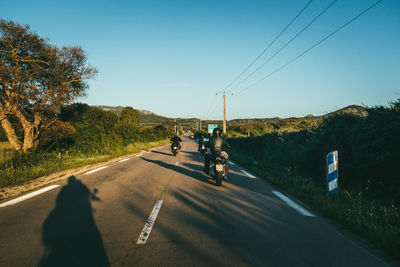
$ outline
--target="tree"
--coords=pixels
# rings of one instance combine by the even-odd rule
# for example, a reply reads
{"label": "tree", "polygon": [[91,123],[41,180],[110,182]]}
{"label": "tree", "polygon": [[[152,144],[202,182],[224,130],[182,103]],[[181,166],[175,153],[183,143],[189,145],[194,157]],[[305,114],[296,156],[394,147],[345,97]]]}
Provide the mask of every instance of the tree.
{"label": "tree", "polygon": [[[0,118],[1,124],[11,145],[17,150],[25,153],[34,148],[38,145],[41,131],[54,122],[44,123],[45,112],[49,110],[56,110],[61,106],[71,102],[79,96],[84,96],[88,87],[87,80],[94,77],[97,73],[96,69],[88,65],[85,53],[81,47],[63,47],[59,48],[50,44],[36,33],[32,31],[28,25],[21,25],[14,22],[0,19]],[[23,129],[23,133],[20,137],[16,132],[17,125],[12,121],[17,121]]]}
{"label": "tree", "polygon": [[121,114],[120,119],[119,119],[121,124],[124,125],[136,128],[139,128],[140,122],[140,117],[139,112],[131,107],[127,106],[129,107],[124,107]]}

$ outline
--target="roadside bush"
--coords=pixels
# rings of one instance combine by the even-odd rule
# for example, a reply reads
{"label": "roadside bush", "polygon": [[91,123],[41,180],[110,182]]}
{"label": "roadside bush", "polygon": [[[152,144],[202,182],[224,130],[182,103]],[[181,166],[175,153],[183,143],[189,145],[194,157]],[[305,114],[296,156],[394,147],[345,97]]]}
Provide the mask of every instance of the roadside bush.
{"label": "roadside bush", "polygon": [[52,150],[61,148],[65,148],[71,145],[73,141],[72,136],[75,130],[69,122],[65,122],[58,120],[54,120],[52,123],[42,130],[39,139],[39,144],[41,149]]}
{"label": "roadside bush", "polygon": [[291,132],[276,132],[268,133],[262,136],[243,138],[232,138],[228,140],[233,149],[243,154],[250,161],[271,171],[288,175],[309,181],[316,186],[325,189],[326,183],[325,155],[334,149],[339,151],[339,180],[341,189],[360,192],[373,199],[377,198],[385,202],[395,201],[400,204],[400,181],[396,167],[397,162],[400,158],[400,113],[399,100],[388,107],[373,107],[367,109],[368,115],[364,117],[348,114],[338,114],[328,117],[315,129],[314,125],[308,129],[303,123],[303,130]]}
{"label": "roadside bush", "polygon": [[[367,108],[368,115],[366,117],[342,113],[327,117],[318,127],[303,125],[301,131],[283,132],[275,131],[262,136],[242,138],[227,139],[231,146],[230,155],[237,161],[256,173],[264,177],[284,190],[312,206],[326,216],[334,219],[370,241],[389,255],[396,259],[400,259],[398,252],[400,248],[400,182],[397,165],[400,158],[400,99],[386,107],[375,107]],[[325,160],[326,154],[337,149],[339,153],[339,194],[337,198],[332,198],[326,195],[326,173]]]}

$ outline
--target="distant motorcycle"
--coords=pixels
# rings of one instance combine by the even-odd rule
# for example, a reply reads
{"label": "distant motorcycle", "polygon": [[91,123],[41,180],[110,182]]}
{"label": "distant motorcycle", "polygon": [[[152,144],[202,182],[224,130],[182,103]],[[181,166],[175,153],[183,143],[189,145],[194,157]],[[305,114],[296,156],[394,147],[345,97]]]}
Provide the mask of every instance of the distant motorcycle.
{"label": "distant motorcycle", "polygon": [[198,140],[199,148],[198,146],[198,151],[204,156],[207,151],[205,143],[206,144],[209,140],[209,139],[205,137],[202,137],[204,138]]}
{"label": "distant motorcycle", "polygon": [[229,171],[229,169],[227,169],[227,164],[229,157],[229,155],[224,151],[220,151],[222,152],[217,152],[217,154],[215,160],[211,160],[210,165],[209,172],[210,176],[214,178],[216,181],[216,185],[219,186],[222,184],[222,180],[227,180],[226,176]]}
{"label": "distant motorcycle", "polygon": [[204,143],[201,143],[199,146],[199,151],[204,157],[204,155],[206,152],[206,147]]}
{"label": "distant motorcycle", "polygon": [[175,156],[179,153],[180,149],[180,145],[175,143],[174,142],[171,146],[171,151],[174,156]]}

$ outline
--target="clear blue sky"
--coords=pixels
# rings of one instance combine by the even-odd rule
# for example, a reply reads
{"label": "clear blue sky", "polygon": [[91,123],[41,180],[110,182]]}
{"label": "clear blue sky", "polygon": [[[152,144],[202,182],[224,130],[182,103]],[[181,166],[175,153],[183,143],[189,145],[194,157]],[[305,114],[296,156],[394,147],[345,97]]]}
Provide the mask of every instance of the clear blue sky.
{"label": "clear blue sky", "polygon": [[[167,117],[196,117],[218,119],[222,117],[222,97],[214,95],[227,85],[259,54],[300,10],[309,0],[268,0],[256,1],[248,0],[234,1],[205,0],[115,1],[79,1],[1,0],[0,18],[27,24],[41,36],[49,38],[51,43],[58,45],[81,45],[87,53],[91,64],[99,70],[99,76],[90,82],[89,96],[79,101],[94,105],[131,106],[138,109],[146,109]],[[256,86],[242,93],[227,97],[227,119],[257,117],[276,117],[303,116],[309,114],[320,115],[351,104],[384,105],[400,97],[400,0],[384,0],[377,6],[300,59]],[[239,89],[243,88],[277,68],[303,51],[377,0],[338,0],[323,16]],[[329,4],[333,0],[314,0],[306,10],[281,38],[267,52],[258,64],[263,62]]]}

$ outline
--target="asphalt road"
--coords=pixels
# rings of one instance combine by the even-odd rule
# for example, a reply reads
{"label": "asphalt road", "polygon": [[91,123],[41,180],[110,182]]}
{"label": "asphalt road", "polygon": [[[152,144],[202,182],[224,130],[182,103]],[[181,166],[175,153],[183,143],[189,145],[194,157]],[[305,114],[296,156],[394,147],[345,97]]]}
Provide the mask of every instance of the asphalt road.
{"label": "asphalt road", "polygon": [[[241,171],[239,166],[232,164],[228,182],[219,187],[202,172],[202,157],[193,141],[185,139],[182,145],[182,152],[175,157],[170,154],[168,146],[132,157],[126,161],[112,163],[104,168],[91,173],[69,178],[58,187],[16,204],[0,208],[0,266],[215,266],[384,266],[389,264],[367,247],[361,241],[353,238],[319,216],[305,216],[278,197],[267,183],[250,177]],[[140,234],[146,241],[137,245]]]}

